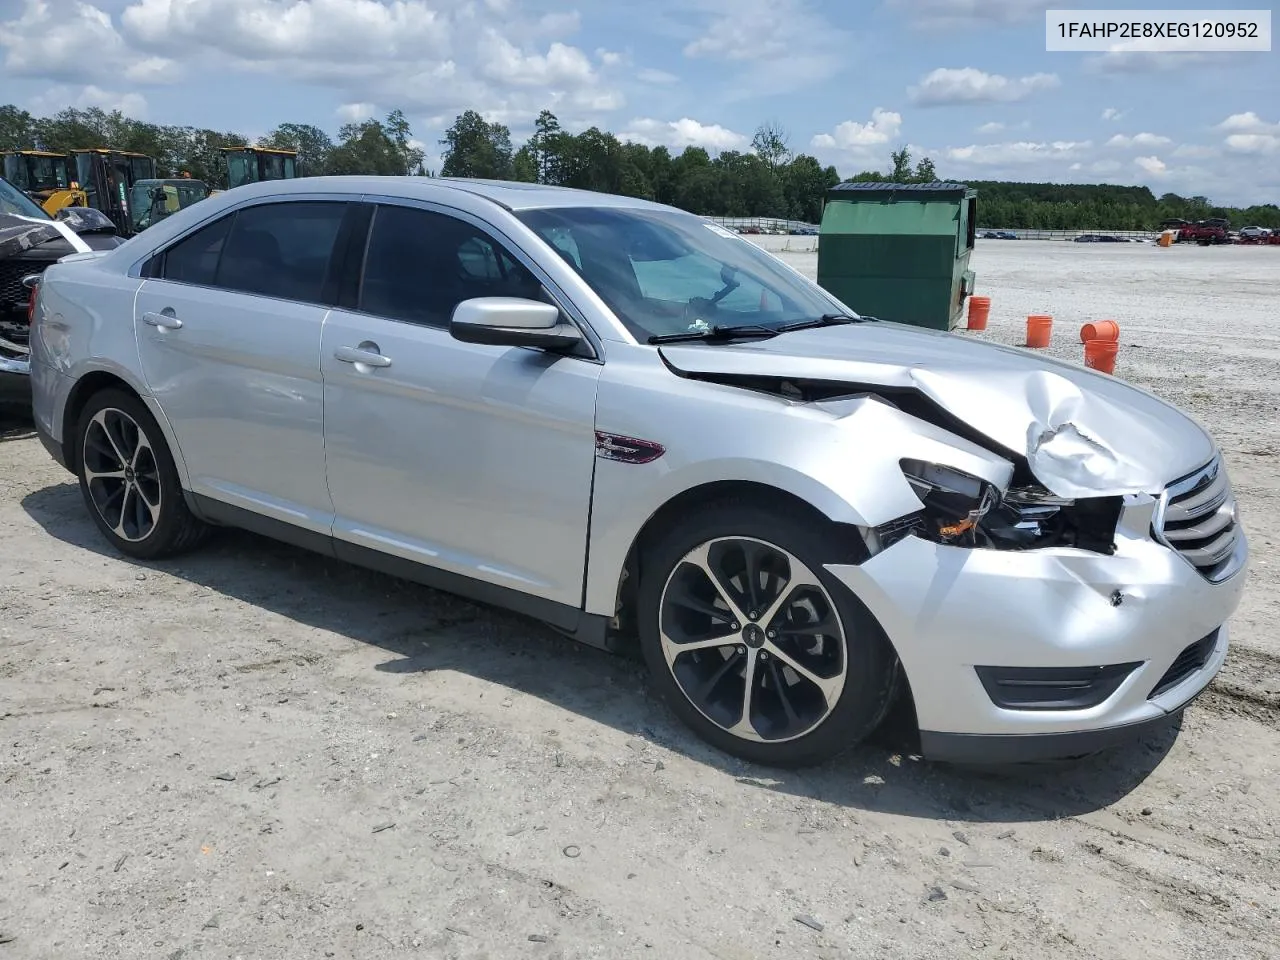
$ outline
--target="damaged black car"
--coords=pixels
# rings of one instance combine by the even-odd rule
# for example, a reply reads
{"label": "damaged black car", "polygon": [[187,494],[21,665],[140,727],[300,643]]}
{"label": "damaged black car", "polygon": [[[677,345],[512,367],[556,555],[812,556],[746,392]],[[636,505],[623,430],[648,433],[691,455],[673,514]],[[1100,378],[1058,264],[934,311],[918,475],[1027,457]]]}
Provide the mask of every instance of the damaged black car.
{"label": "damaged black car", "polygon": [[51,264],[71,254],[112,249],[124,242],[110,219],[96,209],[76,206],[63,208],[56,217],[51,217],[37,204],[6,180],[0,177],[0,405],[29,407],[31,396],[29,376],[29,343],[31,291],[24,282],[25,278],[39,275]]}

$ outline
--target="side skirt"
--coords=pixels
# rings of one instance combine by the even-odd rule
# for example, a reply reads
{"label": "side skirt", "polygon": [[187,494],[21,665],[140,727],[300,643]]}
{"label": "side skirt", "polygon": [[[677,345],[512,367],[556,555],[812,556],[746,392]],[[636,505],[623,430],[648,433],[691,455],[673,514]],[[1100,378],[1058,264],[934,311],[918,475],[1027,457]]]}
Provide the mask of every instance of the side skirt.
{"label": "side skirt", "polygon": [[197,516],[212,524],[238,528],[282,542],[487,605],[504,609],[542,622],[577,641],[602,650],[617,652],[620,644],[609,632],[609,619],[599,615],[589,614],[578,608],[387,554],[305,529],[202,495],[186,492],[188,504]]}

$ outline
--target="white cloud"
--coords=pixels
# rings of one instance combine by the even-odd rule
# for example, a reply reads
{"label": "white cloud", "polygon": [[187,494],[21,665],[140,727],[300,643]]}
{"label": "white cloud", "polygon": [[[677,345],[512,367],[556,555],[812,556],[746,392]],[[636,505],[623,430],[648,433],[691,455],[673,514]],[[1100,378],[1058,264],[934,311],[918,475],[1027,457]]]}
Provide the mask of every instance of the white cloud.
{"label": "white cloud", "polygon": [[682,46],[685,57],[740,64],[740,69],[729,84],[729,99],[744,100],[793,91],[830,78],[848,67],[852,36],[813,9],[812,0],[700,0],[693,9],[709,12],[697,35]]}
{"label": "white cloud", "polygon": [[1233,114],[1217,125],[1217,129],[1230,133],[1259,133],[1263,134],[1280,133],[1280,123],[1272,124],[1262,120],[1258,114],[1252,111],[1242,113]]}
{"label": "white cloud", "polygon": [[[516,0],[27,0],[23,18],[0,25],[0,48],[8,72],[70,82],[158,82],[172,80],[177,60],[194,76],[236,71],[269,74],[275,82],[300,82],[334,89],[339,102],[394,104],[412,112],[452,116],[464,109],[533,116],[544,107],[600,122],[600,115],[623,104],[623,96],[610,79],[609,70],[625,60],[625,55],[598,48],[591,56],[566,40],[581,24],[576,11],[528,15]],[[80,37],[72,54],[62,52],[64,34]],[[124,7],[116,20],[103,11]]]}
{"label": "white cloud", "polygon": [[1084,69],[1089,73],[1102,74],[1165,73],[1184,69],[1209,62],[1211,56],[1221,62],[1223,58],[1230,58],[1232,54],[1220,53],[1208,54],[1196,52],[1168,51],[1157,51],[1137,49],[1117,49],[1087,57],[1084,61]]}
{"label": "white cloud", "polygon": [[983,124],[976,129],[976,132],[986,134],[992,134],[1000,132],[1005,129],[1005,124],[1001,122],[991,121]]}
{"label": "white cloud", "polygon": [[389,6],[370,0],[296,0],[286,5],[260,0],[139,0],[124,10],[121,20],[125,33],[139,41],[161,48],[175,45],[204,47],[247,60],[333,58],[336,65],[354,60],[353,51],[376,51],[370,62],[398,60],[413,54],[443,53],[449,37],[448,19],[420,0],[401,0]]}
{"label": "white cloud", "polygon": [[717,124],[705,124],[687,117],[669,122],[648,118],[634,118],[618,136],[620,140],[642,144],[649,147],[664,146],[678,150],[691,146],[703,147],[713,152],[746,148],[750,143],[750,138]]}
{"label": "white cloud", "polygon": [[1130,136],[1116,134],[1107,141],[1106,146],[1121,149],[1164,146],[1174,142],[1168,137],[1145,132]]}
{"label": "white cloud", "polygon": [[126,116],[144,120],[148,111],[147,99],[139,93],[107,90],[94,85],[89,85],[78,88],[59,84],[48,88],[31,101],[28,108],[38,115],[50,115],[69,107],[80,109],[98,108],[109,112],[118,110]]}
{"label": "white cloud", "polygon": [[375,104],[364,102],[342,104],[336,109],[335,113],[342,123],[358,123],[368,119],[375,114],[376,108]]}
{"label": "white cloud", "polygon": [[46,78],[55,82],[90,84],[97,82],[118,83],[122,77],[133,83],[166,83],[178,78],[180,71],[175,61],[165,56],[141,56],[132,51],[108,13],[92,4],[70,0],[24,0],[21,13],[13,19],[0,20],[0,50],[4,51],[3,72],[10,75]]}
{"label": "white cloud", "polygon": [[833,149],[849,151],[872,146],[886,144],[898,137],[902,122],[902,116],[898,113],[878,107],[873,110],[871,120],[865,123],[850,120],[838,124],[832,133],[816,134],[811,141],[811,147],[818,149]]}
{"label": "white cloud", "polygon": [[1141,156],[1134,158],[1134,164],[1148,174],[1155,177],[1164,177],[1168,172],[1168,168],[1166,164],[1156,156],[1152,155],[1150,156]]}
{"label": "white cloud", "polygon": [[947,105],[986,102],[1008,102],[1022,100],[1039,91],[1057,88],[1062,84],[1056,74],[1038,73],[1015,79],[996,74],[990,74],[973,67],[958,68],[938,68],[923,77],[917,85],[909,88],[908,92],[913,102],[923,105]]}
{"label": "white cloud", "polygon": [[1280,123],[1271,123],[1264,120],[1254,111],[1248,111],[1243,113],[1233,114],[1217,125],[1215,128],[1228,134],[1223,141],[1228,150],[1235,154],[1254,155],[1268,155],[1280,152]]}
{"label": "white cloud", "polygon": [[1125,114],[1116,108],[1109,107],[1102,111],[1101,119],[1105,121],[1119,121]]}
{"label": "white cloud", "polygon": [[1079,161],[1070,164],[1068,171],[1087,174],[1097,177],[1105,177],[1114,175],[1123,169],[1123,165],[1114,160],[1100,160],[1086,163]]}
{"label": "white cloud", "polygon": [[588,56],[579,49],[557,42],[551,44],[546,54],[525,54],[515,45],[492,28],[482,35],[479,46],[479,67],[482,74],[499,81],[518,86],[584,85],[595,81],[595,73]]}
{"label": "white cloud", "polygon": [[1272,134],[1232,134],[1226,138],[1225,143],[1228,148],[1236,153],[1249,154],[1268,155],[1280,152],[1280,135]]}
{"label": "white cloud", "polygon": [[656,69],[648,68],[640,70],[637,74],[637,79],[644,83],[658,85],[666,85],[678,83],[680,78],[675,74]]}
{"label": "white cloud", "polygon": [[1019,165],[1049,161],[1073,160],[1088,152],[1093,145],[1091,141],[1058,141],[1046,142],[1017,141],[991,144],[976,144],[960,147],[950,147],[941,152],[946,160],[956,163],[981,167]]}

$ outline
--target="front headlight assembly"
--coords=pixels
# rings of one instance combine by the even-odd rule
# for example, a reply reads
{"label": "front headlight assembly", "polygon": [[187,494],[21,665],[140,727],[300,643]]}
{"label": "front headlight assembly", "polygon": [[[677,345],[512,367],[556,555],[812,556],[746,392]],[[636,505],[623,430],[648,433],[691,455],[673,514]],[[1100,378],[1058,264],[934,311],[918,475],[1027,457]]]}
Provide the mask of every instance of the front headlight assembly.
{"label": "front headlight assembly", "polygon": [[1003,492],[988,482],[948,466],[905,458],[900,463],[904,475],[924,507],[919,512],[898,519],[876,529],[881,550],[910,534],[945,545],[1018,550],[1049,546],[1074,546],[1107,554],[1114,550],[1114,534],[1121,506],[1120,497],[1077,499],[1058,497],[1035,483],[1016,484]]}

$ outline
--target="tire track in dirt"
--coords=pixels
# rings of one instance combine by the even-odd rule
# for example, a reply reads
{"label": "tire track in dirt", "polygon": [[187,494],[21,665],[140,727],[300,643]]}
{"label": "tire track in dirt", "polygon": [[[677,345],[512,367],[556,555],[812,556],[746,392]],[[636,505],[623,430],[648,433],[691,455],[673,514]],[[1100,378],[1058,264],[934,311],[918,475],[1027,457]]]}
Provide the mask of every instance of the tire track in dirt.
{"label": "tire track in dirt", "polygon": [[1276,729],[1280,729],[1280,656],[1269,652],[1234,644],[1223,667],[1198,701],[1216,713],[1242,716]]}

